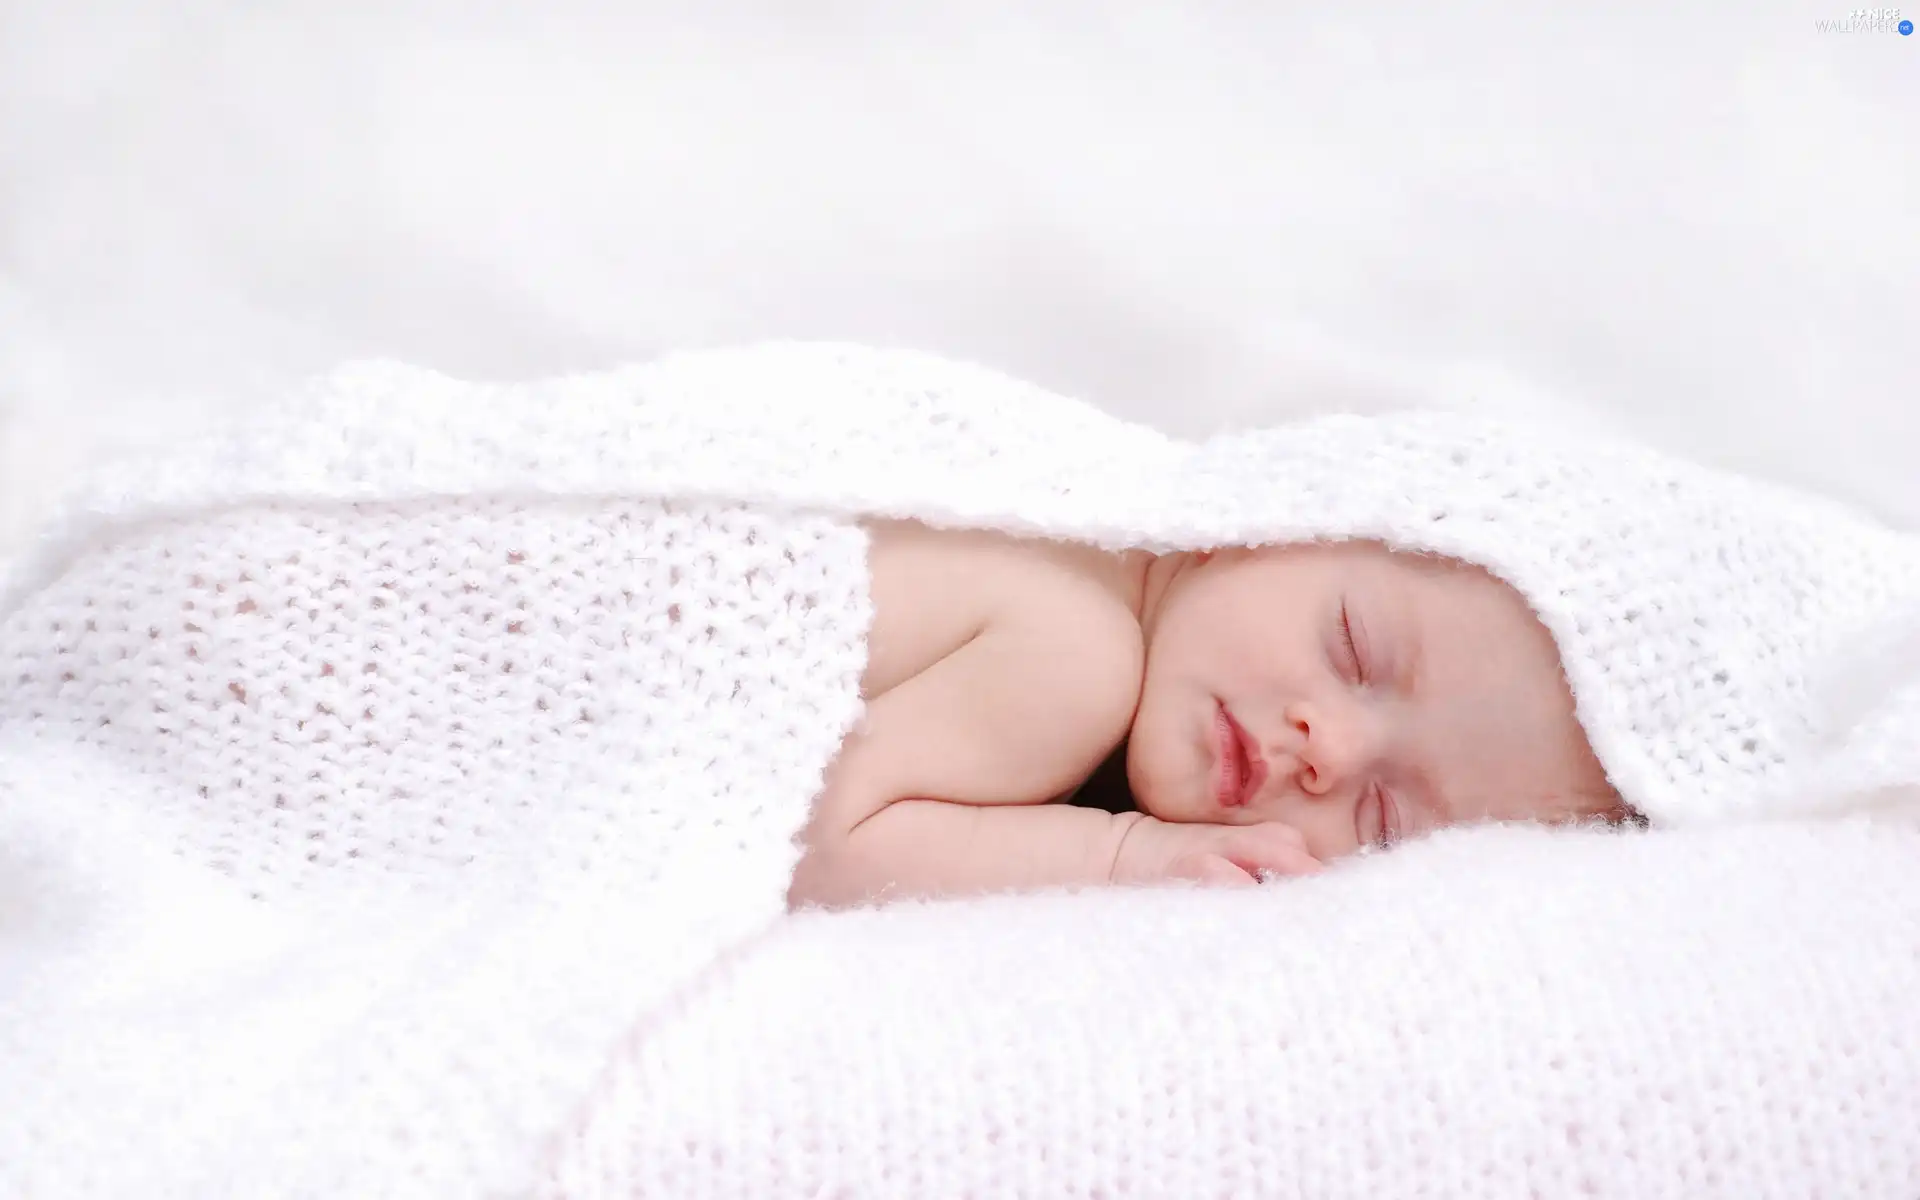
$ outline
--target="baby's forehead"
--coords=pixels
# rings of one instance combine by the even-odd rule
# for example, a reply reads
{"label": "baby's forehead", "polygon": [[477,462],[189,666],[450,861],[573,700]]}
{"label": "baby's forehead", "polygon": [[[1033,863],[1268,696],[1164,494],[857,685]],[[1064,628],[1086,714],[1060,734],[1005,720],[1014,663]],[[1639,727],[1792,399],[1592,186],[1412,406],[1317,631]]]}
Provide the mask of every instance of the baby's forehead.
{"label": "baby's forehead", "polygon": [[1539,626],[1544,633],[1531,605],[1522,592],[1491,571],[1475,563],[1434,553],[1388,547],[1376,542],[1354,542],[1345,551],[1355,566],[1386,586],[1432,594],[1443,594],[1482,608],[1494,616],[1520,624]]}
{"label": "baby's forehead", "polygon": [[1391,547],[1375,542],[1354,543],[1357,552],[1382,564],[1386,569],[1425,579],[1448,581],[1470,581],[1490,584],[1511,590],[1507,584],[1487,569],[1470,561],[1433,552]]}
{"label": "baby's forehead", "polygon": [[1360,551],[1378,568],[1380,581],[1397,594],[1386,598],[1381,610],[1397,625],[1387,634],[1408,639],[1419,661],[1434,730],[1469,762],[1492,750],[1509,759],[1524,793],[1538,798],[1530,811],[1541,816],[1605,815],[1619,804],[1579,722],[1557,643],[1520,591],[1489,571],[1460,559],[1380,548]]}
{"label": "baby's forehead", "polygon": [[1312,543],[1280,550],[1286,554],[1305,554],[1327,568],[1322,582],[1343,590],[1353,586],[1372,603],[1370,616],[1393,621],[1403,638],[1431,634],[1451,645],[1470,644],[1476,657],[1488,656],[1512,669],[1527,666],[1544,670],[1555,679],[1561,678],[1559,647],[1522,592],[1490,571],[1472,562],[1430,552],[1392,547],[1378,541],[1355,539]]}
{"label": "baby's forehead", "polygon": [[1369,567],[1385,572],[1439,579],[1462,575],[1493,578],[1485,568],[1466,560],[1426,550],[1394,545],[1368,538],[1321,540],[1269,548],[1284,554],[1307,554],[1320,556],[1329,561]]}

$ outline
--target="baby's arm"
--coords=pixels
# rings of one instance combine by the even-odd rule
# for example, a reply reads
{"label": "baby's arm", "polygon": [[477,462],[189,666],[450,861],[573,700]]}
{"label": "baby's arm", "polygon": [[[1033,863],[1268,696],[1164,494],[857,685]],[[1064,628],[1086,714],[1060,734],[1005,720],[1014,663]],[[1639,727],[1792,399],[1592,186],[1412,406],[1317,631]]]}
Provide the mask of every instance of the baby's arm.
{"label": "baby's arm", "polygon": [[808,853],[796,871],[789,902],[844,907],[878,899],[944,896],[1185,877],[1215,882],[1247,882],[1259,868],[1295,874],[1314,867],[1293,831],[1280,826],[1228,827],[1165,824],[1146,816],[1038,803],[1072,788],[1124,734],[1137,699],[1142,657],[1136,624],[1117,606],[1077,604],[1064,613],[1043,598],[987,625],[969,641],[871,702],[865,721],[835,762],[808,832]]}
{"label": "baby's arm", "polygon": [[794,901],[853,905],[871,898],[937,895],[1105,881],[1130,821],[1104,812],[1036,804],[1074,786],[1076,766],[1093,763],[1123,734],[1138,696],[1139,637],[1098,607],[1094,619],[1046,629],[1054,608],[1044,605],[1022,618],[994,618],[960,646],[870,702],[863,722],[834,763],[808,832],[809,854],[795,874]]}
{"label": "baby's arm", "polygon": [[821,854],[819,842],[797,870],[789,899],[793,906],[845,907],[877,900],[950,897],[1061,886],[1151,883],[1184,880],[1229,887],[1250,884],[1262,873],[1304,875],[1320,870],[1297,830],[1276,823],[1242,826],[1166,823],[1141,813],[1118,814],[1061,804],[986,807],[932,800],[901,800],[886,806],[858,830],[859,844],[843,843],[836,852]]}

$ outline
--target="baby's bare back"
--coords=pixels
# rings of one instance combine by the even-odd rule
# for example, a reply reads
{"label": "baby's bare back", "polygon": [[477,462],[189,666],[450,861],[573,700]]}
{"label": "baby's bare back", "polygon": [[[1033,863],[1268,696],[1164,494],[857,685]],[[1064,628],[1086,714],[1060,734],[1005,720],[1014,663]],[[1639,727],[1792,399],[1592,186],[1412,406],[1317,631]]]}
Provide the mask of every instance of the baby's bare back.
{"label": "baby's bare back", "polygon": [[867,522],[871,542],[869,565],[875,614],[869,638],[869,662],[862,681],[863,698],[873,702],[981,637],[1017,631],[1057,645],[1057,651],[1038,660],[1007,664],[1021,677],[1051,666],[1064,674],[1057,684],[1073,688],[1113,684],[1116,674],[1130,675],[1137,694],[1141,662],[1141,633],[1128,600],[1127,567],[1120,557],[1078,544],[1024,539],[989,531],[935,529],[910,521]]}

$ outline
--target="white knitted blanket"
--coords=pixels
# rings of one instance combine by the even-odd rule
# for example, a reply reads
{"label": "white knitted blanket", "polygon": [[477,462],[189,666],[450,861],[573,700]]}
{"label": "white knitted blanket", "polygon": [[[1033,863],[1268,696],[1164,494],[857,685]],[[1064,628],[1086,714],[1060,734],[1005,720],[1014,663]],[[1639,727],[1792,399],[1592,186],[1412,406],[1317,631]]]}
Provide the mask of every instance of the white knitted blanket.
{"label": "white knitted blanket", "polygon": [[[623,1145],[695,1147],[690,1132],[660,1140],[700,1065],[634,1064],[635,1041],[700,1011],[700,983],[778,942],[794,838],[836,746],[855,722],[869,608],[859,514],[1161,548],[1364,535],[1481,562],[1525,592],[1560,644],[1584,725],[1617,786],[1663,828],[1870,810],[1920,773],[1920,673],[1870,669],[1920,615],[1920,541],[1871,526],[1837,507],[1614,445],[1565,445],[1551,435],[1441,414],[1343,418],[1186,445],[988,372],[911,354],[826,346],[767,346],[534,385],[476,386],[389,364],[343,369],[254,426],[102,477],[7,576],[0,640],[0,1195],[287,1195],[756,1194],[805,1179],[806,1194],[888,1194],[900,1175],[810,1174],[760,1141],[746,1175],[739,1146],[712,1161],[634,1164]],[[1878,1091],[1847,1076],[1854,1104],[1916,1103],[1920,1058],[1910,1018],[1886,1007]],[[1817,1134],[1881,1147],[1862,1180],[1891,1189],[1920,1167],[1920,1138],[1888,1139],[1842,1112]],[[1876,927],[1827,946],[1878,957],[1882,990],[1920,983],[1920,943]],[[973,1194],[1081,1194],[1090,1186],[1062,1159],[973,1178]],[[849,1046],[879,1055],[865,1103],[887,1092],[893,1043],[848,1004]],[[1373,992],[1417,991],[1460,962],[1427,954]],[[1062,944],[1099,942],[1098,910],[1087,907]],[[978,903],[976,933],[1013,918],[1005,904]],[[1390,877],[1418,848],[1353,868]],[[1659,984],[1628,969],[1613,1004]],[[1825,1056],[1816,1002],[1802,1044]],[[1202,900],[1246,914],[1265,896]],[[1685,835],[1716,863],[1712,829]],[[1911,887],[1887,911],[1920,911]],[[1782,1137],[1805,1118],[1782,1108]]]}

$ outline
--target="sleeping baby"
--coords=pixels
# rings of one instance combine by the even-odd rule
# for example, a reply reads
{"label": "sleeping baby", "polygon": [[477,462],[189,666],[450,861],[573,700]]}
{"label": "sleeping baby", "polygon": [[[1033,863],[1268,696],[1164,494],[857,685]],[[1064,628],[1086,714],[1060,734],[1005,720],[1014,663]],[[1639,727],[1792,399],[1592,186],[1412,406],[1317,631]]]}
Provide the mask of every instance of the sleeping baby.
{"label": "sleeping baby", "polygon": [[[862,689],[867,715],[830,770],[788,898],[793,905],[847,906],[882,900],[1064,886],[1187,880],[1231,886],[1317,870],[1322,862],[1454,824],[1473,821],[1619,819],[1628,814],[1582,734],[1553,640],[1518,593],[1478,567],[1357,541],[1157,555],[898,523],[870,524],[874,621]],[[1126,777],[1142,811],[1121,813],[1048,802],[1074,790],[1124,740]]]}

